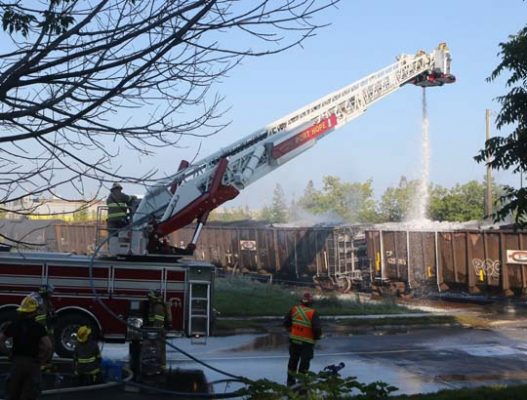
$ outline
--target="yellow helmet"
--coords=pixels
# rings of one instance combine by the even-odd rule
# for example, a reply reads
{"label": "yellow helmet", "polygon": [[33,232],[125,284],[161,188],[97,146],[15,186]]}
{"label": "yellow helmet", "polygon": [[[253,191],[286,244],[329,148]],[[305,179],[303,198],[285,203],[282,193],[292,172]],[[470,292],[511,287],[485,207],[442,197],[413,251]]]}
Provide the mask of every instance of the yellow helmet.
{"label": "yellow helmet", "polygon": [[38,303],[36,299],[32,296],[28,294],[22,301],[20,305],[17,309],[18,312],[23,313],[32,313],[37,311],[38,307]]}
{"label": "yellow helmet", "polygon": [[83,343],[87,341],[89,336],[90,335],[92,331],[91,331],[90,327],[86,326],[80,326],[77,332],[77,341]]}

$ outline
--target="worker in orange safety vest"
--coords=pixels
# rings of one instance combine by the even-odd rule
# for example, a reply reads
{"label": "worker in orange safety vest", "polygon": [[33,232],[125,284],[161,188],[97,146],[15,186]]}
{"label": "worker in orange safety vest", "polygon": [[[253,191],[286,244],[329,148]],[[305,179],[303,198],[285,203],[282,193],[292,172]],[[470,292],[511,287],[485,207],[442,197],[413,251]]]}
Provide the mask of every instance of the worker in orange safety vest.
{"label": "worker in orange safety vest", "polygon": [[295,373],[304,373],[309,370],[310,362],[314,354],[314,346],[316,341],[320,339],[322,333],[320,321],[318,314],[312,306],[313,302],[312,296],[309,292],[305,292],[301,300],[301,304],[293,306],[284,318],[284,326],[289,332],[290,343],[289,350],[290,357],[288,364],[287,385],[290,386],[296,384]]}

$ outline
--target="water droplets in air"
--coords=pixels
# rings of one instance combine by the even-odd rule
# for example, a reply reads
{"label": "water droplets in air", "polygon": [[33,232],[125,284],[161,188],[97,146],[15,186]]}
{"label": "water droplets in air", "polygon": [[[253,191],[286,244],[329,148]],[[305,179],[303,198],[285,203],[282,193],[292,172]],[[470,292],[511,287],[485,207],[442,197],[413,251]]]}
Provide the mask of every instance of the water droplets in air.
{"label": "water droplets in air", "polygon": [[430,220],[427,214],[430,196],[429,190],[430,152],[429,124],[427,108],[426,89],[422,88],[422,121],[421,144],[421,162],[419,170],[420,173],[414,197],[410,203],[410,210],[408,210],[408,216],[406,221],[402,222],[378,224],[377,227],[384,230],[427,231],[447,231],[455,229],[478,229],[480,224],[476,221],[460,222],[434,221]]}
{"label": "water droplets in air", "polygon": [[411,208],[408,213],[409,221],[421,224],[425,224],[429,221],[427,217],[427,211],[429,200],[429,175],[430,153],[429,125],[427,108],[426,93],[426,88],[422,88],[422,121],[421,144],[421,158],[420,173],[414,199],[413,199]]}

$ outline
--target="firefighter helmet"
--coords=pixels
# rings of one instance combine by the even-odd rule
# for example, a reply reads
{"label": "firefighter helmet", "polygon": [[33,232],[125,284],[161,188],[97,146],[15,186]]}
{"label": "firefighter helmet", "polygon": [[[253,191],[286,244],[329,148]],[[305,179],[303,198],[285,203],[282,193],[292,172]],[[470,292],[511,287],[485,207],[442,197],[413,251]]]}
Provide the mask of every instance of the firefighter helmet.
{"label": "firefighter helmet", "polygon": [[77,332],[77,341],[81,343],[83,343],[87,341],[91,332],[92,332],[90,327],[85,325],[81,326],[80,326]]}
{"label": "firefighter helmet", "polygon": [[34,296],[28,295],[22,301],[20,305],[17,309],[18,312],[23,313],[32,313],[37,311],[38,307],[38,302],[35,298]]}
{"label": "firefighter helmet", "polygon": [[114,182],[111,188],[112,191],[116,189],[121,189],[123,188],[121,184],[118,182]]}
{"label": "firefighter helmet", "polygon": [[312,296],[310,292],[305,292],[302,297],[301,302],[304,304],[311,304],[313,300]]}

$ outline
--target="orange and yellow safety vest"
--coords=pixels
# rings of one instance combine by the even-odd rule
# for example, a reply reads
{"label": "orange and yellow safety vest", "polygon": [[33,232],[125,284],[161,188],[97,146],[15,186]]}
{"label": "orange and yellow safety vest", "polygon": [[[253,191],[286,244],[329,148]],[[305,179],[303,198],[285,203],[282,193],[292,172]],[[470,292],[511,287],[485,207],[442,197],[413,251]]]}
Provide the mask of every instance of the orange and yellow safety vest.
{"label": "orange and yellow safety vest", "polygon": [[315,310],[311,308],[307,307],[303,305],[295,306],[291,309],[292,317],[292,324],[290,334],[290,339],[294,341],[299,341],[314,344],[315,342],[314,335],[312,327],[312,320]]}

